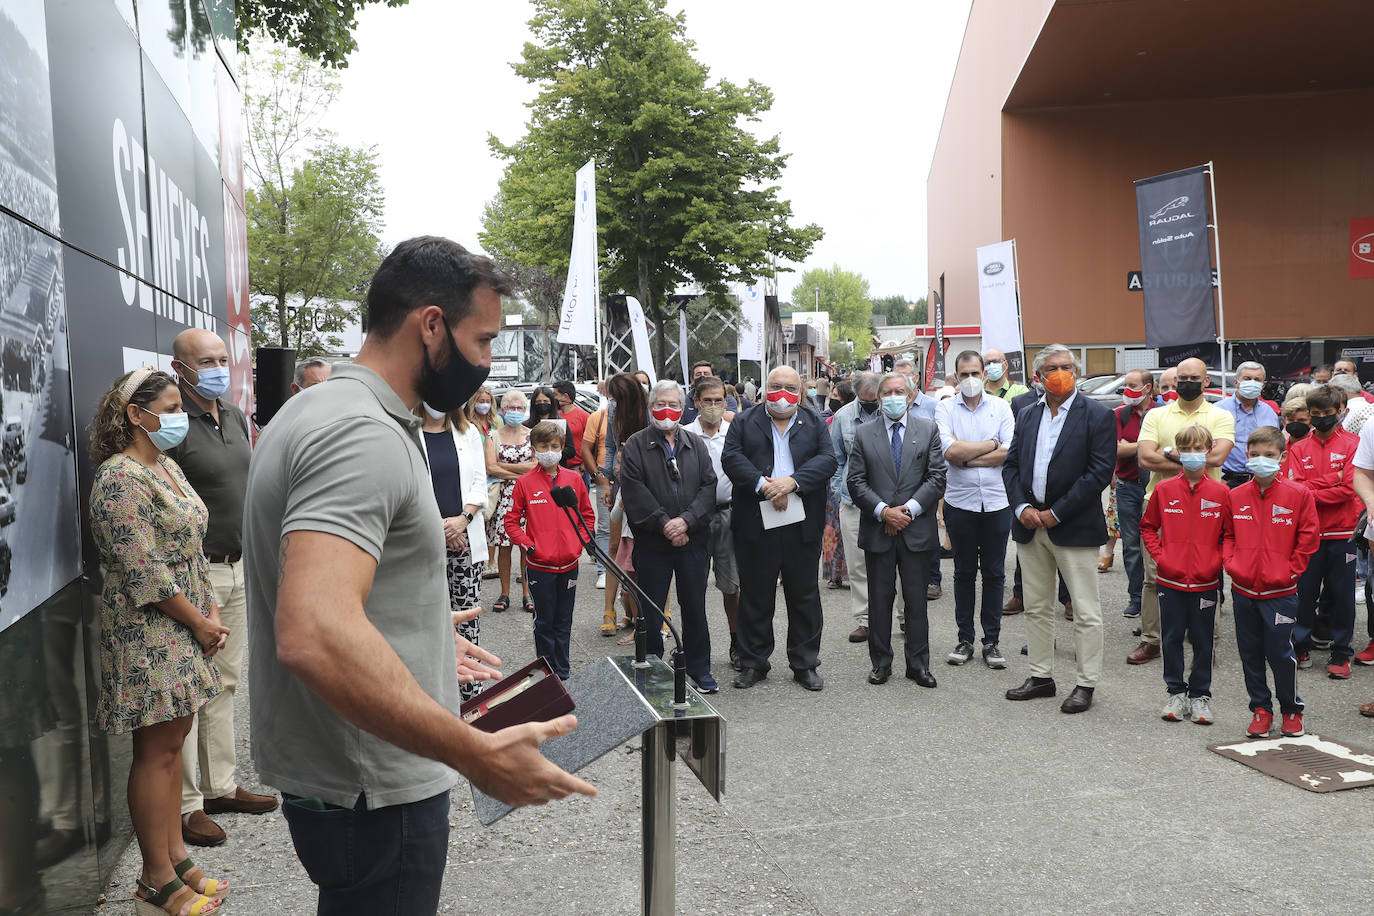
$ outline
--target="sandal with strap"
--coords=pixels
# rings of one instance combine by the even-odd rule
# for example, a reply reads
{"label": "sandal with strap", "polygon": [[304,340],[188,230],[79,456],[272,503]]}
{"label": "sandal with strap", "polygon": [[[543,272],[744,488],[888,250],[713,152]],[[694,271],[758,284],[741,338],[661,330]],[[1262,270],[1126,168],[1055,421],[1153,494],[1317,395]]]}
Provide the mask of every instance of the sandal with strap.
{"label": "sandal with strap", "polygon": [[494,602],[492,609],[494,613],[500,613],[508,610],[510,603],[510,599],[509,595],[503,594]]}
{"label": "sandal with strap", "polygon": [[189,857],[174,866],[177,877],[194,890],[203,895],[221,900],[229,895],[230,888],[229,882],[222,880],[209,878]]}
{"label": "sandal with strap", "polygon": [[532,615],[535,614],[536,610],[534,603],[530,596],[525,595],[523,599],[523,608],[525,612]]}
{"label": "sandal with strap", "polygon": [[603,622],[600,627],[600,632],[603,637],[613,637],[617,631],[616,622],[616,616],[614,612],[603,614]]}
{"label": "sandal with strap", "polygon": [[219,910],[222,901],[195,892],[177,877],[158,890],[154,890],[140,879],[136,881],[137,889],[148,896],[142,898],[136,890],[134,897],[136,916],[206,916]]}

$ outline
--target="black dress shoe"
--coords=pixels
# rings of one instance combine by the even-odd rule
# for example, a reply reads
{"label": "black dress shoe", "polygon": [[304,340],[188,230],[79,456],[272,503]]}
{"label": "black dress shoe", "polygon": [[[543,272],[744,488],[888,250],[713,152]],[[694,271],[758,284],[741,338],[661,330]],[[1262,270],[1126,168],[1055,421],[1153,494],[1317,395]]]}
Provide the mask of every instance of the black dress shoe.
{"label": "black dress shoe", "polygon": [[742,667],[738,653],[737,646],[732,642],[729,648],[729,663],[732,668],[737,671],[741,671]]}
{"label": "black dress shoe", "polygon": [[818,675],[814,669],[802,669],[793,671],[794,680],[810,691],[818,691],[822,690],[824,683],[822,678]]}
{"label": "black dress shoe", "polygon": [[1006,697],[1010,700],[1026,700],[1043,697],[1053,697],[1056,693],[1056,684],[1051,680],[1041,684],[1036,684],[1033,678],[1028,678],[1021,686],[1007,690]]}
{"label": "black dress shoe", "polygon": [[868,678],[868,683],[874,685],[880,685],[887,682],[891,675],[891,665],[880,665],[873,668]]}
{"label": "black dress shoe", "polygon": [[1068,714],[1080,713],[1090,708],[1093,700],[1093,689],[1076,686],[1061,705],[1061,712]]}
{"label": "black dress shoe", "polygon": [[938,685],[936,679],[927,668],[912,668],[908,667],[906,671],[905,676],[919,685],[926,688],[934,688]]}
{"label": "black dress shoe", "polygon": [[766,678],[767,672],[761,669],[749,668],[742,668],[740,672],[733,682],[734,687],[740,689],[748,689]]}

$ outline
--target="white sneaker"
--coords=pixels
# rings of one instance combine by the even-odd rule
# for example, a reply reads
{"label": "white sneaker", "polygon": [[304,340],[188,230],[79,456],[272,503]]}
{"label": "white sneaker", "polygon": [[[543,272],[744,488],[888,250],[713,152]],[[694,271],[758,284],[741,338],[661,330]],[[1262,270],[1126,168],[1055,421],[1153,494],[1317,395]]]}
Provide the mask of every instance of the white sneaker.
{"label": "white sneaker", "polygon": [[606,584],[606,573],[603,571],[598,574],[596,582],[596,588],[605,590]]}
{"label": "white sneaker", "polygon": [[1185,693],[1171,694],[1169,699],[1162,711],[1161,715],[1164,720],[1171,721],[1182,721],[1188,719],[1190,714],[1190,708],[1189,701]]}
{"label": "white sneaker", "polygon": [[1210,698],[1206,696],[1194,698],[1190,701],[1191,711],[1191,717],[1195,724],[1205,725],[1209,725],[1213,723],[1213,717],[1210,708]]}

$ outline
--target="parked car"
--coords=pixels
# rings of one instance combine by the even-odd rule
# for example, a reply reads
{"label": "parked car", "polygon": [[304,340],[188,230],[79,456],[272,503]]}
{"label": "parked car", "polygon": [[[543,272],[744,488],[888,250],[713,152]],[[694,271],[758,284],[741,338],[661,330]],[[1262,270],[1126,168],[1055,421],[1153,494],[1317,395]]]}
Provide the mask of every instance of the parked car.
{"label": "parked car", "polygon": [[28,457],[26,451],[20,454],[14,471],[16,484],[22,484],[26,482],[28,470]]}
{"label": "parked car", "polygon": [[17,416],[6,417],[3,438],[3,453],[6,461],[15,461],[24,450],[24,440],[22,419]]}
{"label": "parked car", "polygon": [[[1111,409],[1123,404],[1126,372],[1113,376],[1102,377],[1089,386],[1080,386],[1080,392]],[[1204,389],[1204,395],[1209,402],[1218,402],[1224,397],[1221,391],[1222,373],[1218,370],[1209,370],[1209,378],[1208,387]],[[1236,377],[1234,372],[1226,372],[1226,394],[1230,395],[1235,393]],[[1150,369],[1157,384],[1160,377],[1165,370],[1161,368]]]}
{"label": "parked car", "polygon": [[11,574],[12,558],[12,552],[5,537],[0,533],[0,596],[6,595]]}
{"label": "parked car", "polygon": [[0,525],[7,525],[13,523],[16,517],[16,504],[7,485],[0,484]]}

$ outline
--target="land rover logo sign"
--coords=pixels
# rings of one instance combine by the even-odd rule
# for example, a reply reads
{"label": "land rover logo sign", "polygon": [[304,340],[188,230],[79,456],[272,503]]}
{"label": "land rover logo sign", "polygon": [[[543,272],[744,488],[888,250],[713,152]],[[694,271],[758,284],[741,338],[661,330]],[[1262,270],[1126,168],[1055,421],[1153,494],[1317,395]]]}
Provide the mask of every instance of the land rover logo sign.
{"label": "land rover logo sign", "polygon": [[983,271],[986,275],[991,276],[999,274],[1004,270],[1004,264],[999,261],[993,261],[984,266]]}

